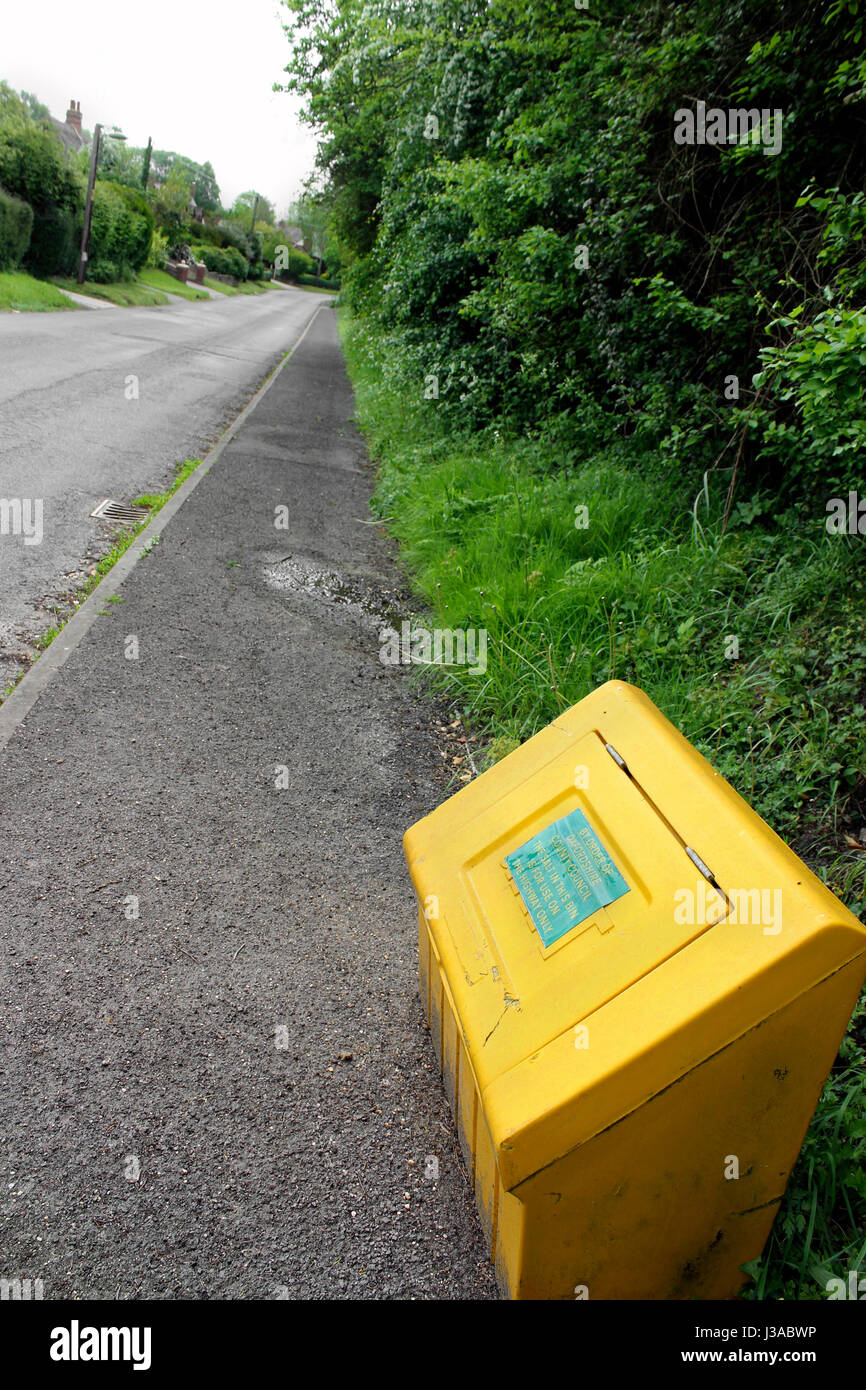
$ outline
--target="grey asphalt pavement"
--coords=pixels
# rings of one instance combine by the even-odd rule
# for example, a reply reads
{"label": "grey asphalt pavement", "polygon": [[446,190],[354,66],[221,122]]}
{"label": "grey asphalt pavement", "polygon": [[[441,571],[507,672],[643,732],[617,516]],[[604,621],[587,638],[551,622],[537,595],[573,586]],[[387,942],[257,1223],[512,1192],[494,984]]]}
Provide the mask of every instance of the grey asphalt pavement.
{"label": "grey asphalt pavement", "polygon": [[162,491],[171,480],[175,462],[202,455],[293,342],[321,303],[321,297],[295,289],[255,295],[105,312],[0,314],[0,497],[42,506],[42,539],[30,544],[24,534],[0,534],[0,692],[19,673],[33,647],[33,637],[52,624],[53,607],[112,540],[112,532],[89,514],[102,499],[128,500],[144,492]]}
{"label": "grey asphalt pavement", "polygon": [[[0,1277],[43,1278],[45,1299],[495,1298],[496,1294],[417,993],[415,907],[401,852],[401,832],[447,794],[430,706],[419,702],[400,672],[378,662],[380,615],[399,610],[402,586],[387,542],[369,522],[370,475],[338,346],[334,312],[317,301],[318,316],[300,346],[191,495],[44,692],[0,755],[0,1135]],[[120,372],[142,352],[146,325],[135,325]],[[219,361],[194,368],[206,391],[220,374]]]}

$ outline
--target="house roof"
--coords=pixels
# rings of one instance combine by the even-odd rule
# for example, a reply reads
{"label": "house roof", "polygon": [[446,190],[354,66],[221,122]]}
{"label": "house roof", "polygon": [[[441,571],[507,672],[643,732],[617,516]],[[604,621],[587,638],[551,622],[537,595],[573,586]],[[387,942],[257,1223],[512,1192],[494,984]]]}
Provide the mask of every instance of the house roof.
{"label": "house roof", "polygon": [[63,122],[52,116],[49,120],[67,149],[75,153],[87,147],[88,143],[83,134],[74,124]]}
{"label": "house roof", "polygon": [[302,248],[304,243],[304,236],[301,228],[297,226],[291,226],[280,224],[280,225],[286,236],[294,246]]}

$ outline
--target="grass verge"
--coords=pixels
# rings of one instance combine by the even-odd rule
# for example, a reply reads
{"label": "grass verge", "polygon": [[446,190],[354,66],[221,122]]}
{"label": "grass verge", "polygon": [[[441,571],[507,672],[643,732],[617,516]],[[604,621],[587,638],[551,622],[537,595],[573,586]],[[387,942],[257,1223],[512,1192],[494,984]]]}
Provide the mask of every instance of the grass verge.
{"label": "grass verge", "polygon": [[16,271],[0,273],[0,311],[32,312],[76,309],[80,308],[65,296],[51,283],[39,280],[24,273]]}
{"label": "grass verge", "polygon": [[315,294],[327,294],[334,298],[338,295],[340,291],[338,287],[324,285],[318,286],[301,284],[303,285],[293,285],[292,288]]}
{"label": "grass verge", "polygon": [[194,286],[180,282],[163,270],[152,268],[144,268],[138,272],[138,282],[156,290],[175,295],[185,299],[195,301],[205,300],[210,297]]}
{"label": "grass verge", "polygon": [[53,277],[53,283],[63,289],[95,298],[106,300],[120,307],[125,307],[165,305],[170,302],[163,293],[146,285],[130,282],[118,282],[110,284],[98,284],[90,282],[80,285],[72,278]]}
{"label": "grass verge", "polygon": [[206,287],[214,291],[227,296],[234,296],[239,292],[236,287],[217,280],[205,274],[204,283]]}
{"label": "grass verge", "polygon": [[[724,537],[718,519],[725,499],[708,489],[693,506],[669,476],[636,465],[628,444],[586,458],[567,455],[546,439],[502,438],[494,431],[455,438],[444,433],[433,400],[407,399],[387,336],[354,322],[344,309],[339,322],[363,430],[380,473],[373,508],[396,537],[420,604],[443,629],[487,629],[487,672],[473,676],[466,667],[437,668],[423,677],[434,690],[450,696],[487,744],[487,764],[506,754],[608,678],[636,683],[858,916],[866,910],[866,776],[866,640],[863,633],[866,587],[860,537],[827,535],[824,509],[780,515],[741,503]],[[755,1281],[746,1297],[800,1299],[824,1298],[827,1277],[844,1277],[866,1253],[866,1012],[861,1000],[821,1099],[763,1257],[748,1268]]]}
{"label": "grass verge", "polygon": [[240,282],[236,285],[230,285],[214,279],[206,274],[204,282],[206,287],[227,296],[242,295],[249,295],[266,293],[270,287],[269,282],[262,282],[252,281]]}
{"label": "grass verge", "polygon": [[279,281],[281,282],[269,282],[268,288],[279,288],[279,286],[292,289],[315,294],[327,294],[334,298],[339,294],[339,287],[325,284],[319,286],[295,283],[296,282]]}

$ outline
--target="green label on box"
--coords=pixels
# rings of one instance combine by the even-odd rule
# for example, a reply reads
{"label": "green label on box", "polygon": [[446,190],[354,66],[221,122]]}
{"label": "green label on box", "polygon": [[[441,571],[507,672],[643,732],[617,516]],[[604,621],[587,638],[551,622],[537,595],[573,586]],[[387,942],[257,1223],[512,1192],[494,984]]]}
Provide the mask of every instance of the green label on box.
{"label": "green label on box", "polygon": [[551,825],[506,857],[505,861],[543,943],[548,946],[581,922],[629,891],[628,886],[583,814],[576,810]]}

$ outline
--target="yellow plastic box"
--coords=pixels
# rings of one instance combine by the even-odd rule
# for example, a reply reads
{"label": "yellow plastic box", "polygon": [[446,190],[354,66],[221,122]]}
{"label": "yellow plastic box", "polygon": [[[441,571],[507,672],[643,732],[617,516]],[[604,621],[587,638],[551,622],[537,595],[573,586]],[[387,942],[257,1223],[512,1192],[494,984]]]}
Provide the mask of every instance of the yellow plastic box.
{"label": "yellow plastic box", "polygon": [[760,1254],[866,973],[866,930],[637,688],[613,681],[593,693],[406,832],[405,851],[419,903],[421,994],[500,1286],[509,1298],[685,1300],[731,1298],[746,1280],[739,1267]]}

